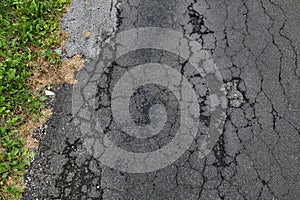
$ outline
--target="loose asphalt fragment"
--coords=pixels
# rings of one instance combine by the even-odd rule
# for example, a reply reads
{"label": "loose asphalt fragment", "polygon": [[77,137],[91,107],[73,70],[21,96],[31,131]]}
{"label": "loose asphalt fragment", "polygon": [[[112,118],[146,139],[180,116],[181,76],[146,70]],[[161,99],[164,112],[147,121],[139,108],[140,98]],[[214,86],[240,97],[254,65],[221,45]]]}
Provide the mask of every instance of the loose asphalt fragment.
{"label": "loose asphalt fragment", "polygon": [[27,187],[23,195],[24,199],[218,199],[283,199],[296,200],[300,198],[300,90],[300,54],[300,4],[297,0],[279,1],[251,1],[195,0],[191,1],[151,0],[112,1],[94,0],[89,2],[74,0],[68,13],[62,21],[62,26],[71,36],[65,46],[68,58],[80,53],[85,57],[85,64],[75,75],[76,85],[63,84],[54,89],[53,114],[41,131],[47,134],[36,133],[40,143],[34,160],[25,178]]}

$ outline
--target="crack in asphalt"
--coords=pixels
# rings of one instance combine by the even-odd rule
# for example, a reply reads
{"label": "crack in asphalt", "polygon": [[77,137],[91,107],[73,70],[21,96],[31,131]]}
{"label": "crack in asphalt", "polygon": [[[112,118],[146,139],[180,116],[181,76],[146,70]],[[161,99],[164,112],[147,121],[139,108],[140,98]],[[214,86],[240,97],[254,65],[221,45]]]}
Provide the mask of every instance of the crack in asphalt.
{"label": "crack in asphalt", "polygon": [[[178,31],[200,43],[205,51],[210,52],[222,75],[228,98],[227,116],[222,133],[212,151],[205,157],[200,160],[197,151],[201,135],[197,137],[191,146],[180,158],[170,165],[160,170],[139,174],[122,172],[105,166],[85,150],[84,144],[86,141],[79,132],[86,130],[85,117],[92,112],[84,104],[81,109],[86,109],[86,116],[81,116],[80,121],[72,116],[72,98],[73,86],[65,84],[52,89],[57,93],[55,101],[49,104],[53,109],[53,115],[43,128],[37,132],[36,137],[40,139],[40,144],[33,162],[25,178],[27,186],[23,194],[23,199],[213,199],[300,199],[300,161],[299,157],[300,147],[300,74],[299,56],[300,42],[299,34],[300,30],[299,23],[300,4],[294,0],[283,1],[279,0],[239,0],[235,1],[223,0],[208,1],[204,0],[164,1],[155,0],[99,1],[91,1],[87,7],[82,5],[86,2],[77,0],[72,3],[70,11],[62,21],[63,28],[72,35],[66,46],[66,50],[69,57],[77,53],[83,54],[86,59],[85,67],[81,71],[83,78],[78,81],[97,86],[99,98],[96,110],[105,126],[104,133],[112,131],[115,124],[111,112],[107,111],[111,104],[113,86],[122,75],[138,64],[150,62],[156,62],[173,66],[193,84],[193,89],[197,89],[199,94],[198,103],[201,107],[201,122],[208,127],[210,121],[205,108],[209,91],[205,89],[207,85],[201,81],[201,75],[194,74],[187,61],[168,53],[149,49],[130,53],[118,59],[110,40],[119,31],[142,27],[155,27],[168,28]],[[141,146],[143,151],[162,147],[172,139],[172,134],[157,134],[157,139],[152,141],[151,145],[144,147],[141,139],[137,140],[122,134],[111,138],[118,146],[131,151],[138,151]],[[99,69],[90,67],[101,62],[108,66],[99,83]],[[161,88],[152,89],[147,91],[157,91],[155,97],[163,99],[167,91]],[[142,121],[148,118],[150,112],[148,107],[145,118],[141,117],[133,110],[131,115]],[[141,99],[133,97],[132,101],[139,105],[143,103]],[[82,36],[85,31],[91,32],[91,37],[86,39]],[[82,98],[87,91],[81,90]],[[192,46],[188,60],[192,57]],[[100,59],[93,59],[100,53]],[[171,121],[170,127],[177,125]],[[167,108],[175,108],[168,104]],[[112,66],[107,64],[113,61]],[[82,101],[88,102],[89,98]],[[106,49],[102,47],[107,44]]]}

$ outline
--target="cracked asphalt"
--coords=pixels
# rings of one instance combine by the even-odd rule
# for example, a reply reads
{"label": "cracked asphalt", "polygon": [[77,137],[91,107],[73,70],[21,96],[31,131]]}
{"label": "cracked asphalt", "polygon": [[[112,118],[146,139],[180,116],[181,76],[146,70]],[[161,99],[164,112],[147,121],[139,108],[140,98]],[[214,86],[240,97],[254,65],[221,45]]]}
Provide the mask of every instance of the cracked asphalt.
{"label": "cracked asphalt", "polygon": [[[97,145],[90,154],[88,147],[92,145],[84,136],[84,118],[90,114],[87,110],[83,116],[77,117],[74,113],[74,94],[76,87],[65,83],[52,89],[56,92],[55,100],[49,103],[53,110],[53,114],[44,127],[37,131],[35,136],[40,142],[35,158],[25,178],[27,186],[23,194],[23,199],[185,199],[280,199],[296,200],[300,198],[300,65],[298,61],[300,57],[300,2],[296,0],[213,0],[209,1],[201,0],[138,0],[116,1],[95,0],[89,1],[73,0],[70,10],[62,21],[62,26],[71,36],[65,47],[67,58],[79,53],[85,57],[85,66],[75,75],[83,95],[90,95],[92,90],[85,88],[90,84],[95,86],[95,108],[91,108],[104,128],[104,134],[115,144],[121,148],[131,152],[152,152],[167,145],[175,136],[176,131],[181,127],[179,118],[183,115],[179,107],[181,101],[167,87],[150,84],[138,88],[131,97],[129,103],[129,110],[135,124],[146,125],[156,120],[158,125],[162,118],[153,118],[153,114],[167,113],[164,119],[166,123],[161,132],[149,138],[135,138],[116,129],[111,116],[113,111],[106,108],[112,105],[112,91],[118,80],[130,69],[137,65],[148,63],[159,63],[171,66],[190,81],[199,97],[196,102],[200,105],[200,129],[206,130],[213,119],[208,102],[210,92],[205,77],[196,73],[182,57],[161,50],[147,49],[132,51],[118,58],[115,55],[114,45],[109,41],[120,32],[137,28],[154,27],[169,29],[179,32],[201,45],[203,50],[209,53],[220,73],[227,100],[226,117],[218,140],[210,152],[204,157],[200,159],[197,149],[198,142],[203,135],[198,133],[190,147],[175,161],[160,169],[143,173],[132,173],[105,166],[97,155]],[[110,62],[101,72],[91,68],[103,63]],[[85,105],[89,102],[89,98],[78,102]],[[99,135],[91,134],[87,138],[93,138]],[[154,106],[158,104],[163,105],[164,108]]]}

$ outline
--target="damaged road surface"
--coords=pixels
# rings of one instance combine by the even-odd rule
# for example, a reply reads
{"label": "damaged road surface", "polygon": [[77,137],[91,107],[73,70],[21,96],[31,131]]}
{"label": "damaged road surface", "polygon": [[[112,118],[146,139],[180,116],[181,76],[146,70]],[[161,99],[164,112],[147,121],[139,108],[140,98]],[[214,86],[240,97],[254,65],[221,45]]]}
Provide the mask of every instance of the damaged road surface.
{"label": "damaged road surface", "polygon": [[296,0],[256,0],[250,1],[206,0],[139,0],[117,1],[94,0],[90,1],[74,0],[62,23],[63,28],[71,35],[65,47],[67,58],[81,53],[85,59],[85,64],[75,76],[77,83],[73,85],[66,84],[55,87],[56,98],[53,104],[53,115],[46,124],[36,135],[40,142],[35,158],[25,178],[27,186],[23,194],[23,199],[137,199],[187,200],[198,199],[280,199],[296,200],[300,198],[300,62],[300,3]]}

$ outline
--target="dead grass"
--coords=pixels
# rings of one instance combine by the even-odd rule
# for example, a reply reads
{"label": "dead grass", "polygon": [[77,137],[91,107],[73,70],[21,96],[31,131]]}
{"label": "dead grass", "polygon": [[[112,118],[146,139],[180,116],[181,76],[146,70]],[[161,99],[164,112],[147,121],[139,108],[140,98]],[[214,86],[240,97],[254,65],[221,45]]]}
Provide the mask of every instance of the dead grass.
{"label": "dead grass", "polygon": [[29,63],[30,66],[37,66],[41,67],[39,69],[35,68],[31,71],[31,76],[28,80],[28,85],[29,83],[32,87],[31,86],[32,91],[36,93],[46,87],[51,85],[55,85],[60,84],[66,82],[72,84],[76,83],[75,82],[74,76],[74,72],[80,69],[83,64],[83,60],[81,56],[82,55],[76,55],[71,58],[67,59],[66,61],[62,61],[62,63],[61,67],[54,66],[49,64],[45,58],[40,57],[36,60]]}
{"label": "dead grass", "polygon": [[38,128],[43,126],[47,120],[52,114],[52,110],[50,109],[46,109],[41,111],[42,115],[41,117],[34,115],[36,116],[30,116],[30,117],[25,124],[21,125],[19,129],[22,136],[27,143],[26,142],[26,147],[30,150],[32,151],[33,150],[37,147],[38,141],[34,138],[32,136],[33,134],[37,129]]}
{"label": "dead grass", "polygon": [[[28,63],[29,66],[32,66],[31,75],[28,80],[28,84],[31,85],[31,89],[36,96],[40,95],[41,91],[47,87],[48,87],[64,83],[76,84],[76,80],[74,78],[74,72],[78,71],[83,65],[83,59],[81,55],[76,55],[64,61],[62,61],[61,66],[54,65],[49,63],[46,58],[40,57],[35,60]],[[26,140],[27,144],[26,146],[33,151],[37,147],[38,141],[31,137],[37,129],[43,126],[43,125],[51,115],[53,111],[46,109],[41,111],[42,115],[41,117],[37,116],[30,116],[26,123],[21,126],[20,131],[22,137]],[[60,45],[56,47],[64,54],[65,52],[64,45],[69,37],[68,34],[61,30],[56,34],[60,41]]]}
{"label": "dead grass", "polygon": [[[34,93],[36,93],[44,88],[48,86],[54,85],[61,84],[65,82],[72,84],[76,82],[74,78],[74,72],[80,69],[83,65],[83,61],[82,56],[77,54],[71,58],[67,59],[68,60],[63,61],[60,67],[49,63],[46,58],[40,57],[35,60],[28,63],[29,66],[33,66],[33,69],[31,71],[31,75],[28,80],[28,84],[32,86],[31,88]],[[57,36],[61,42],[57,48],[64,54],[65,52],[64,46],[66,42],[69,37],[66,33],[62,31],[58,31]]]}
{"label": "dead grass", "polygon": [[[54,65],[49,63],[44,57],[40,57],[35,60],[28,63],[29,66],[32,66],[31,75],[28,80],[28,84],[31,85],[31,89],[33,93],[38,97],[43,89],[60,84],[65,83],[75,84],[77,82],[74,78],[74,72],[78,71],[83,65],[83,59],[81,55],[76,55],[64,61],[62,61],[61,66]],[[32,137],[37,129],[43,126],[52,114],[52,110],[48,109],[43,109],[45,110],[41,110],[42,116],[37,115],[29,116],[25,123],[20,127],[20,133],[26,142],[26,146],[30,151],[34,151],[37,147],[39,141]],[[64,46],[69,36],[63,31],[58,31],[57,36],[61,42],[57,48],[64,54],[65,53]],[[23,192],[24,185],[24,181],[23,183],[18,184],[18,188]]]}

